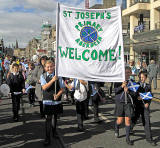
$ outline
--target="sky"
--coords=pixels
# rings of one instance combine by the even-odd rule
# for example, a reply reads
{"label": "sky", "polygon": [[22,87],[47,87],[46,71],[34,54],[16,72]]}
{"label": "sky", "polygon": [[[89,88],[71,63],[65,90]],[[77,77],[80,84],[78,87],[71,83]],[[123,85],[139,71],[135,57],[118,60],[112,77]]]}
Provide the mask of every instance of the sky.
{"label": "sky", "polygon": [[[19,45],[19,47],[24,48],[26,47],[28,43],[33,37],[40,36],[42,23],[49,20],[52,24],[56,24],[56,6],[57,2],[59,2],[65,5],[75,7],[84,8],[85,4],[84,0],[0,0],[0,39],[3,38],[5,47],[9,47],[10,44],[11,48],[13,44],[15,46],[16,39],[18,41]],[[99,4],[103,2],[103,0],[90,0],[90,6],[92,6],[95,4]]]}

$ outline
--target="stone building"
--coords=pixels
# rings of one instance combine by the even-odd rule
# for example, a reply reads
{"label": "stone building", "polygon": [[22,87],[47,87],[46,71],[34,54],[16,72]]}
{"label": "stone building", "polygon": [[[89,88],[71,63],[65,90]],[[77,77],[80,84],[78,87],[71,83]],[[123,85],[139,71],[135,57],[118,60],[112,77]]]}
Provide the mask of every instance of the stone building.
{"label": "stone building", "polygon": [[158,0],[126,0],[127,8],[122,11],[122,17],[126,19],[125,23],[128,27],[128,33],[124,38],[124,43],[125,51],[128,51],[129,55],[129,58],[134,60],[137,64],[138,61],[146,61],[147,64],[149,64],[150,60],[153,59],[156,61],[156,64],[160,65],[160,1]]}
{"label": "stone building", "polygon": [[15,48],[14,51],[13,55],[19,58],[26,57],[26,49],[24,48]]}
{"label": "stone building", "polygon": [[33,55],[37,54],[37,50],[41,49],[40,48],[40,44],[41,38],[39,37],[35,37],[31,40],[30,40],[26,48],[26,53],[25,57],[28,59],[31,59]]}
{"label": "stone building", "polygon": [[42,24],[41,29],[42,27],[41,34],[42,35],[32,38],[34,39],[30,40],[26,48],[26,56],[29,60],[30,59],[34,56],[32,55],[37,55],[41,56],[45,55],[49,57],[53,57],[55,56],[56,46],[56,25],[53,25],[53,26],[48,22],[46,22]]}
{"label": "stone building", "polygon": [[45,22],[43,23],[41,29],[42,27],[41,34],[41,49],[39,53],[41,55],[45,55],[50,56],[51,55],[52,47],[52,41],[51,37],[52,33],[52,27],[51,22],[50,24],[48,20],[47,22]]}
{"label": "stone building", "polygon": [[116,0],[103,0],[103,8],[110,8],[116,6]]}
{"label": "stone building", "polygon": [[4,53],[4,43],[2,38],[0,41],[0,55],[3,55]]}

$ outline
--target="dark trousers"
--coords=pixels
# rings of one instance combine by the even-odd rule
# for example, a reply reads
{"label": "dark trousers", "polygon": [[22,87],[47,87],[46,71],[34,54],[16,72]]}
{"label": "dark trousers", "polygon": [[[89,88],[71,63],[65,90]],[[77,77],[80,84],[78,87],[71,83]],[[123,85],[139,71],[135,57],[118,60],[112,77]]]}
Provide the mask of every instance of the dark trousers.
{"label": "dark trousers", "polygon": [[98,93],[96,93],[93,97],[92,95],[92,100],[93,108],[94,118],[97,118],[98,117],[99,109],[99,103],[100,99]]}
{"label": "dark trousers", "polygon": [[87,97],[87,99],[85,101],[85,108],[84,119],[87,119],[89,114],[89,97]]}
{"label": "dark trousers", "polygon": [[43,118],[44,115],[43,106],[43,102],[41,101],[39,101],[40,109],[40,113]]}
{"label": "dark trousers", "polygon": [[113,83],[112,81],[111,84],[109,88],[109,96],[111,96],[112,95]]}
{"label": "dark trousers", "polygon": [[71,99],[71,103],[74,104],[75,103],[74,96],[74,92],[76,91],[70,91],[69,94],[70,92]]}
{"label": "dark trousers", "polygon": [[142,117],[142,121],[144,128],[146,137],[147,138],[145,139],[150,141],[152,138],[151,132],[150,117],[150,111],[149,107],[147,108],[144,107],[144,104],[137,104],[135,108],[135,115],[136,116],[132,117],[131,121],[132,119],[132,124],[133,124],[132,126],[136,124],[138,119],[139,119],[140,115]]}
{"label": "dark trousers", "polygon": [[32,88],[28,90],[28,95],[29,103],[31,104],[35,102],[35,88]]}
{"label": "dark trousers", "polygon": [[46,115],[45,129],[46,131],[46,138],[50,140],[50,135],[52,129],[52,131],[53,137],[55,135],[57,123],[57,114],[53,114],[55,115]]}
{"label": "dark trousers", "polygon": [[20,101],[21,95],[16,95],[12,94],[11,96],[12,100],[12,109],[14,117],[18,117],[18,112],[20,109]]}
{"label": "dark trousers", "polygon": [[0,85],[2,85],[3,81],[3,72],[4,71],[0,70]]}
{"label": "dark trousers", "polygon": [[81,102],[77,101],[76,102],[76,111],[77,115],[78,127],[83,127],[83,122],[85,114],[85,107],[86,103],[85,100]]}

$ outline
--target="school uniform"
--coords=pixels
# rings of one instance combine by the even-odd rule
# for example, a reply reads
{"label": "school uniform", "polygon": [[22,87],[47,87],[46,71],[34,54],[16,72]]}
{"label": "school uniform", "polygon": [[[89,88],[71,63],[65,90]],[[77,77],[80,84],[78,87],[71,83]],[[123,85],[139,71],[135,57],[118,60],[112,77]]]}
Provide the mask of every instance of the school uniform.
{"label": "school uniform", "polygon": [[8,86],[9,84],[11,94],[12,102],[13,120],[14,119],[16,121],[18,121],[19,117],[18,113],[20,109],[20,99],[22,95],[22,89],[25,89],[25,81],[22,74],[20,73],[11,73],[8,78],[7,81]]}
{"label": "school uniform", "polygon": [[133,114],[134,109],[133,107],[134,103],[133,105],[133,100],[135,100],[135,98],[136,94],[132,91],[128,90],[128,92],[126,93],[124,92],[124,88],[121,87],[122,83],[115,83],[114,88],[115,86],[115,101],[116,105],[115,110],[115,115],[118,117],[129,117],[131,118]]}
{"label": "school uniform", "polygon": [[[133,104],[134,106],[133,101],[135,99],[135,95],[136,95],[132,90],[131,92],[128,88],[128,93],[124,92],[124,88],[121,87],[122,83],[115,83],[114,88],[115,86],[115,116],[118,117],[127,117],[131,118],[133,114],[134,111]],[[129,126],[125,126],[126,134],[126,142],[130,145],[134,144],[130,141],[129,135],[131,127]],[[121,125],[117,125],[116,121],[115,123],[115,136],[118,137],[119,135],[119,126]]]}
{"label": "school uniform", "polygon": [[[46,130],[46,140],[45,138],[46,145],[50,144],[50,133],[52,129],[52,133],[54,137],[56,133],[57,117],[58,114],[63,112],[63,110],[61,100],[61,96],[57,99],[59,100],[54,100],[55,88],[56,87],[56,91],[56,95],[60,90],[62,88],[63,88],[62,80],[60,77],[56,83],[56,85],[55,87],[55,83],[52,84],[48,89],[44,90],[43,91],[43,103],[44,111],[43,111],[46,116],[45,128]],[[41,84],[42,86],[49,82],[55,75],[54,73],[50,74],[47,72],[43,74],[42,74],[40,78]]]}
{"label": "school uniform", "polygon": [[85,115],[85,110],[87,95],[88,87],[82,84],[81,84],[79,80],[75,79],[74,82],[74,86],[75,90],[74,97],[76,105],[77,120],[78,124],[78,131],[82,131],[84,130],[83,126],[83,122]]}
{"label": "school uniform", "polygon": [[98,90],[100,86],[98,85],[101,83],[94,82],[90,82],[91,90],[91,95],[92,103],[93,107],[94,119],[95,122],[99,122],[100,121],[98,117],[99,109],[99,105],[100,97],[98,93]]}
{"label": "school uniform", "polygon": [[68,99],[68,94],[70,94],[71,98],[70,97],[71,101],[70,99],[72,105],[73,104],[75,103],[74,98],[74,90],[75,92],[74,87],[74,80],[70,80],[69,78],[65,78],[67,79],[65,80],[68,86],[69,85],[73,87],[70,91],[67,87],[65,90],[65,92]]}
{"label": "school uniform", "polygon": [[[148,142],[152,142],[151,128],[150,121],[150,109],[149,105],[148,108],[145,108],[145,104],[148,103],[150,106],[151,100],[140,100],[136,99],[135,104],[135,115],[136,116],[132,117],[132,127],[136,124],[138,119],[139,119],[139,118],[141,114],[142,120],[142,122],[144,127],[146,138],[146,139]],[[150,84],[138,82],[137,84],[141,85],[140,86],[137,92],[137,97],[139,97],[139,93],[151,92],[151,88]]]}

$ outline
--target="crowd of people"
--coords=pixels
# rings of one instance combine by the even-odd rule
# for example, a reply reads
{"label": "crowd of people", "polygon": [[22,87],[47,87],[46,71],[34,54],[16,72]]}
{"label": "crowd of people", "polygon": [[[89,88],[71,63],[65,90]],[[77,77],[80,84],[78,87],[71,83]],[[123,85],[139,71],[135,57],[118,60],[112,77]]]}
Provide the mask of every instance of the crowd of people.
{"label": "crowd of people", "polygon": [[[19,121],[20,100],[23,94],[28,94],[28,101],[31,107],[35,106],[34,105],[35,101],[39,101],[40,111],[40,117],[45,119],[45,136],[44,145],[46,146],[50,145],[51,141],[51,131],[54,138],[57,136],[56,129],[58,114],[63,113],[62,94],[65,94],[65,100],[69,101],[71,104],[76,106],[77,122],[77,129],[80,133],[85,131],[83,121],[88,119],[89,105],[93,105],[94,123],[100,123],[101,121],[99,117],[99,103],[104,102],[105,94],[101,88],[105,83],[75,79],[71,78],[64,78],[55,76],[55,63],[54,58],[48,58],[47,56],[43,56],[36,60],[27,60],[24,58],[19,59],[14,57],[6,56],[5,59],[0,58],[0,84],[7,83],[10,88],[11,97],[12,101],[13,119],[15,122]],[[149,113],[149,108],[151,100],[144,101],[140,95],[140,93],[151,92],[151,84],[153,79],[154,85],[154,89],[157,89],[157,85],[156,81],[157,79],[158,69],[153,59],[148,67],[143,62],[141,68],[135,68],[134,61],[130,61],[130,66],[125,66],[125,76],[126,80],[121,83],[114,83],[115,95],[115,114],[116,118],[115,125],[115,137],[119,138],[119,127],[125,118],[126,140],[127,144],[132,145],[134,143],[130,140],[130,136],[133,132],[133,129],[141,115],[143,124],[145,129],[146,139],[152,146],[156,145],[152,138],[150,122]],[[135,83],[135,76],[139,75],[139,81],[136,83],[140,85],[136,92],[130,90],[128,84],[130,81]],[[113,84],[112,82],[109,92],[109,96],[111,96]],[[149,84],[146,83],[147,75],[149,75]]]}
{"label": "crowd of people", "polygon": [[131,75],[132,80],[135,80],[135,77],[138,76],[141,71],[146,72],[148,75],[149,80],[149,84],[152,85],[152,80],[153,82],[154,90],[158,89],[157,88],[157,77],[159,72],[158,69],[158,65],[156,65],[154,60],[151,60],[149,65],[147,66],[146,62],[144,61],[140,63],[136,63],[138,64],[136,66],[134,60],[130,60],[128,66],[130,66],[132,71],[132,77]]}

